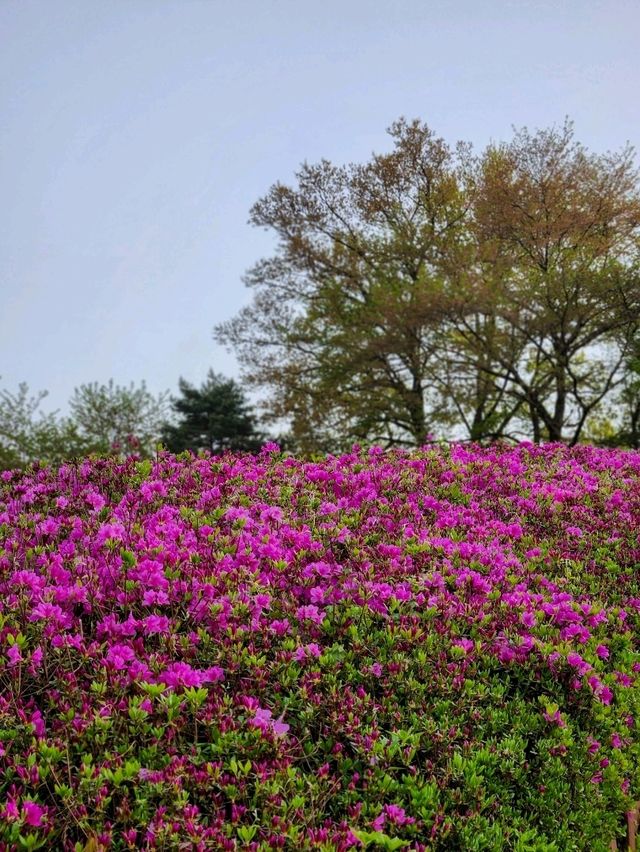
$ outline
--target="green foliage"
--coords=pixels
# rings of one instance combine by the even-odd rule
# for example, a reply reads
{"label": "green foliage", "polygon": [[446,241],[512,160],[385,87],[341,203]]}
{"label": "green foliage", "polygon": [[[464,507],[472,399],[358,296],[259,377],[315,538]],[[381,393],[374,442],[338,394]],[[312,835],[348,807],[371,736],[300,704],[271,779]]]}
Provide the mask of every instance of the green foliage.
{"label": "green foliage", "polygon": [[195,452],[206,449],[217,454],[226,450],[251,451],[259,449],[266,439],[257,429],[256,420],[242,390],[233,379],[226,379],[210,370],[204,383],[197,389],[181,377],[179,381],[180,396],[172,400],[172,407],[177,419],[176,423],[165,422],[162,431],[162,440],[169,450],[178,453],[188,450]]}
{"label": "green foliage", "polygon": [[[357,453],[308,463],[274,453],[219,458],[97,459],[83,466],[0,476],[0,562],[6,566],[9,605],[0,614],[0,769],[0,842],[11,848],[141,849],[151,828],[156,848],[176,849],[204,842],[212,848],[344,850],[356,836],[364,849],[415,849],[424,843],[430,852],[603,852],[624,832],[624,815],[640,797],[640,580],[637,570],[637,482],[638,454],[578,448],[463,448],[415,453]],[[125,504],[137,507],[127,530],[107,520]],[[111,502],[98,512],[92,504],[97,480]],[[152,599],[160,584],[170,593],[160,606]],[[69,619],[66,629],[51,628],[56,616]],[[47,600],[53,587],[66,609]],[[74,600],[86,590],[91,609]]]}
{"label": "green foliage", "polygon": [[41,391],[31,396],[27,383],[21,383],[16,393],[5,389],[0,390],[0,469],[24,467],[32,462],[57,463],[67,458],[88,454],[93,448],[71,420],[59,418],[56,412],[46,414],[40,410],[40,404],[47,395],[47,391]]}
{"label": "green foliage", "polygon": [[633,334],[640,321],[640,183],[631,148],[598,157],[575,140],[571,123],[533,133],[521,128],[507,144],[492,144],[477,158],[463,142],[451,147],[424,123],[401,119],[388,128],[394,148],[361,164],[305,163],[297,173],[294,187],[276,183],[251,209],[252,224],[273,230],[278,240],[276,252],[250,269],[245,282],[254,289],[254,301],[231,320],[216,327],[217,340],[234,348],[249,383],[267,391],[266,407],[273,418],[287,418],[302,450],[341,448],[351,442],[420,446],[435,430],[476,440],[507,438],[578,442],[589,418],[597,417],[606,401],[622,400],[630,411],[632,443],[640,433],[638,382],[619,388],[621,376],[633,373]]}
{"label": "green foliage", "polygon": [[153,453],[160,437],[162,425],[168,412],[168,391],[155,396],[148,390],[144,381],[137,387],[132,383],[127,387],[118,385],[111,379],[107,384],[91,383],[82,385],[75,389],[69,404],[72,422],[84,440],[95,452],[104,453],[115,451],[137,451],[148,455]]}
{"label": "green foliage", "polygon": [[47,395],[47,390],[31,395],[27,383],[21,383],[16,392],[0,389],[0,469],[21,468],[35,462],[53,464],[94,454],[102,455],[133,452],[148,456],[154,453],[168,406],[168,393],[163,393],[155,397],[148,391],[144,382],[137,388],[132,384],[128,387],[119,386],[111,380],[105,385],[95,383],[82,385],[75,389],[69,404],[70,416],[62,417],[56,412],[44,413],[39,407]]}

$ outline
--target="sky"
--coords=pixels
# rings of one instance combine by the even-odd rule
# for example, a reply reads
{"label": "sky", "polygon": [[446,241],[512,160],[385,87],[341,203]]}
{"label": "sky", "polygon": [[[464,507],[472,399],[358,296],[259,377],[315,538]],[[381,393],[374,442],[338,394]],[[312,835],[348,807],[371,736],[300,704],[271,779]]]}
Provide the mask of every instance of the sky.
{"label": "sky", "polygon": [[213,341],[213,326],[234,316],[252,297],[242,280],[245,271],[276,248],[274,235],[247,224],[250,208],[276,181],[293,184],[300,164],[326,158],[337,164],[364,161],[393,147],[385,129],[400,116],[420,119],[451,144],[465,139],[479,152],[490,142],[510,139],[513,127],[543,128],[573,119],[577,139],[595,153],[640,144],[640,1],[627,0],[232,0],[0,0],[0,275],[0,388],[15,390],[23,380],[34,391],[49,390],[43,409],[64,411],[75,386],[89,382],[146,383],[153,392],[176,391],[179,376],[199,385],[209,368],[234,378],[240,375],[235,357]]}

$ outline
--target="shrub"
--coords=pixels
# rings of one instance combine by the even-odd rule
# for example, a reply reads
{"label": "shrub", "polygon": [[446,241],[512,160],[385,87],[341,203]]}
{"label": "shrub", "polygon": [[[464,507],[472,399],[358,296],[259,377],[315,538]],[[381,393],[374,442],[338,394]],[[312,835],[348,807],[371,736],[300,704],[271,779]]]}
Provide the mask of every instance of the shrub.
{"label": "shrub", "polygon": [[286,456],[268,444],[259,455],[104,459],[0,475],[0,849],[325,849],[606,850],[640,791],[640,713],[639,453],[557,445],[432,448],[417,453],[361,451],[309,461]]}

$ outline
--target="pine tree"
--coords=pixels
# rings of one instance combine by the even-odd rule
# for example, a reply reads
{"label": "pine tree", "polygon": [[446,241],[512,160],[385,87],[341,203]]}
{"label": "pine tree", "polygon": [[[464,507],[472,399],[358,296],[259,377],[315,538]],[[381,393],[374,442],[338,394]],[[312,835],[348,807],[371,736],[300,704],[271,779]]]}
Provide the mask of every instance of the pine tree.
{"label": "pine tree", "polygon": [[173,452],[209,450],[214,453],[220,453],[226,450],[239,451],[254,451],[259,449],[266,439],[257,429],[256,420],[243,391],[233,379],[228,379],[210,370],[204,383],[198,389],[181,377],[179,381],[180,396],[172,399],[172,407],[177,419],[177,423],[165,423],[162,432],[163,443]]}

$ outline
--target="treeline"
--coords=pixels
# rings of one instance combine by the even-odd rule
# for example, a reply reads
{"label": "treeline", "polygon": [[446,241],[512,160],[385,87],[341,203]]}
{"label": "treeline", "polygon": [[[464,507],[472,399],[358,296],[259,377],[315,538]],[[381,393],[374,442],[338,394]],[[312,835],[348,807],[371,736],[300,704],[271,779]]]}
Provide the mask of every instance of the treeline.
{"label": "treeline", "polygon": [[589,441],[638,447],[640,443],[640,192],[632,148],[596,156],[575,140],[572,124],[533,133],[523,128],[508,143],[490,145],[478,156],[463,142],[451,147],[422,122],[400,120],[390,128],[394,149],[361,165],[303,164],[292,187],[277,182],[251,210],[251,223],[272,231],[278,240],[274,255],[258,262],[245,277],[254,292],[253,302],[229,322],[216,326],[215,337],[237,353],[247,385],[265,390],[264,412],[267,419],[288,419],[297,448],[335,450],[354,441],[420,446],[430,435],[477,440]]}
{"label": "treeline", "polygon": [[38,414],[42,395],[31,396],[23,384],[16,394],[0,390],[0,465],[7,467],[113,451],[154,452],[159,442],[171,450],[254,450],[267,440],[243,390],[262,390],[261,419],[266,428],[287,423],[289,431],[277,440],[296,452],[340,451],[353,443],[419,446],[432,439],[565,441],[640,448],[640,185],[632,148],[595,155],[575,140],[571,121],[556,129],[515,131],[510,142],[489,145],[479,156],[465,143],[450,146],[424,123],[400,119],[389,128],[394,150],[363,163],[337,167],[328,161],[300,167],[293,187],[278,182],[251,208],[251,223],[272,231],[278,239],[273,256],[260,260],[244,277],[255,297],[235,318],[214,328],[217,341],[235,350],[242,369],[242,385],[211,372],[199,389],[180,378],[178,396],[152,395],[145,386],[83,385],[74,392],[67,417]]}
{"label": "treeline", "polygon": [[32,394],[23,382],[16,391],[0,390],[0,469],[23,467],[35,461],[52,464],[90,455],[133,454],[152,456],[161,445],[174,452],[207,450],[216,453],[232,450],[256,451],[269,438],[258,429],[256,418],[244,393],[235,381],[210,371],[204,383],[198,388],[180,378],[178,396],[170,396],[168,391],[155,395],[148,390],[145,383],[120,386],[111,380],[108,384],[90,383],[76,388],[69,402],[69,415],[42,412],[40,405],[47,391]]}

